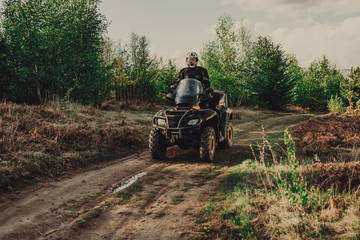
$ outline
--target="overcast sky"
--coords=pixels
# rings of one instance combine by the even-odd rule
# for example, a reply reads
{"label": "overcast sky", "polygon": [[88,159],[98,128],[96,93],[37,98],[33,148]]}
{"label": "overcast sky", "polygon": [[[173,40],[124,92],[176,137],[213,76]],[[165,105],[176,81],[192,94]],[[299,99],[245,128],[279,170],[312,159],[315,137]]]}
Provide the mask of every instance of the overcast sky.
{"label": "overcast sky", "polygon": [[229,14],[237,21],[241,21],[257,35],[262,34],[268,35],[277,43],[281,44],[286,52],[295,54],[302,67],[308,67],[313,60],[325,55],[339,68],[347,68],[360,65],[360,0],[175,0],[103,0],[100,6],[101,11],[111,23],[108,29],[108,36],[114,40],[120,40],[124,43],[128,42],[132,32],[146,35],[151,43],[151,51],[159,56],[174,59],[181,66],[185,65],[185,54],[190,51],[200,51],[204,44],[215,37],[213,29],[219,17],[225,14]]}
{"label": "overcast sky", "polygon": [[265,34],[271,36],[275,42],[281,44],[287,53],[295,53],[302,67],[308,67],[311,61],[325,55],[339,68],[347,68],[360,65],[360,0],[180,0],[102,0],[101,10],[111,23],[108,29],[108,35],[113,39],[119,39],[127,43],[132,32],[144,34],[150,39],[152,52],[162,57],[176,59],[178,64],[184,65],[185,56],[188,51],[199,51],[205,43],[215,37],[212,30],[219,17],[225,13],[229,14],[237,21],[241,21],[256,34]]}

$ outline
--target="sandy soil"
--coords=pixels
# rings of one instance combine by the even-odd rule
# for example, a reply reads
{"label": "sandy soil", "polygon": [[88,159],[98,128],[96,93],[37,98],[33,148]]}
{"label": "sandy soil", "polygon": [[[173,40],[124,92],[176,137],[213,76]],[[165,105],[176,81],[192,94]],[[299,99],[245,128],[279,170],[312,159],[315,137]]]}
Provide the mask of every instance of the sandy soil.
{"label": "sandy soil", "polygon": [[148,167],[154,163],[145,152],[138,155],[134,155],[111,163],[94,166],[90,169],[63,177],[57,181],[44,182],[36,186],[31,187],[21,192],[10,194],[1,198],[2,202],[0,209],[0,239],[37,239],[43,237],[47,238],[53,233],[69,224],[69,220],[74,219],[88,207],[93,205],[100,201],[108,195],[112,193],[112,186],[116,184],[128,176]]}
{"label": "sandy soil", "polygon": [[[261,137],[261,124],[265,123],[265,130],[271,132],[277,131],[299,122],[311,116],[297,114],[273,115],[269,114],[269,118],[255,119],[235,122],[234,126],[237,140],[233,148],[228,150],[217,150],[216,159],[214,163],[202,163],[197,150],[181,150],[176,147],[177,157],[172,157],[172,149],[168,149],[167,160],[163,161],[154,161],[146,151],[122,159],[100,164],[65,175],[58,179],[45,182],[17,192],[0,195],[0,239],[122,239],[190,239],[201,238],[201,210],[216,192],[219,182],[225,177],[233,165],[251,157],[251,152],[245,139],[252,140]],[[143,172],[148,173],[130,187],[117,193],[113,193],[114,189],[130,177]]]}

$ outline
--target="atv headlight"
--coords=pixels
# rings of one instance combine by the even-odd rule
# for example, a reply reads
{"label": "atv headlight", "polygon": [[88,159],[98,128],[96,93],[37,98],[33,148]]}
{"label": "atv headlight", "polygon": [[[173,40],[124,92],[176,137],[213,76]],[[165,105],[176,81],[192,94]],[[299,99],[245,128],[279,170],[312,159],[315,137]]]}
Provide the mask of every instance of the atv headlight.
{"label": "atv headlight", "polygon": [[157,115],[156,116],[166,117],[165,116],[165,114],[163,110],[161,110],[155,114]]}
{"label": "atv headlight", "polygon": [[198,124],[199,120],[200,119],[193,119],[189,121],[188,124],[188,125],[193,126],[197,124]]}
{"label": "atv headlight", "polygon": [[160,126],[165,126],[166,124],[166,120],[161,118],[158,118],[157,120],[157,124]]}

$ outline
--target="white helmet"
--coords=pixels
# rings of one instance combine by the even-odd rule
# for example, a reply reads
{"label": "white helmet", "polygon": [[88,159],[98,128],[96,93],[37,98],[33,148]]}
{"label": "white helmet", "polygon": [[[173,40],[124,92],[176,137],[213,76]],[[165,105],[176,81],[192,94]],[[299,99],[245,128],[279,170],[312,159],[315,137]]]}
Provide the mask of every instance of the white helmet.
{"label": "white helmet", "polygon": [[193,68],[197,66],[198,62],[198,56],[195,52],[191,52],[189,53],[188,53],[186,58],[186,62],[188,66],[188,67]]}

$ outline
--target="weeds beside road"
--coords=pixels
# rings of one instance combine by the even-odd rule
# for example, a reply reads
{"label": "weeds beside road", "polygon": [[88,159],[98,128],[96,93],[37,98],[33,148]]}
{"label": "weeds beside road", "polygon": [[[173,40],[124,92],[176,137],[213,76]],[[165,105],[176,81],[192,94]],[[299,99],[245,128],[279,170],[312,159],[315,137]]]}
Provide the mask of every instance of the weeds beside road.
{"label": "weeds beside road", "polygon": [[146,111],[146,105],[141,112],[122,109],[130,106],[109,103],[103,106],[104,110],[98,109],[88,106],[83,106],[65,102],[56,103],[52,102],[42,106],[25,106],[5,102],[0,104],[0,191],[12,190],[15,185],[33,181],[37,177],[48,176],[52,177],[60,175],[64,172],[94,162],[123,157],[146,146],[147,133],[150,128],[153,111]]}
{"label": "weeds beside road", "polygon": [[[209,203],[203,207],[202,214],[209,220],[202,226],[204,230],[201,239],[333,239],[358,239],[360,230],[359,172],[360,166],[357,152],[359,146],[355,140],[359,133],[354,126],[358,121],[347,120],[357,116],[348,117],[326,116],[328,117],[311,119],[292,129],[297,135],[296,143],[288,131],[282,137],[276,138],[269,137],[265,128],[262,139],[258,137],[252,148],[253,156],[247,160],[230,168],[228,176],[219,186],[217,195],[211,199]],[[322,160],[316,155],[311,157],[297,153],[297,143],[301,152],[304,147],[316,153],[320,148],[319,155],[327,151],[327,155],[322,154]],[[351,148],[340,149],[336,146],[346,146]],[[344,156],[337,159],[333,156]],[[336,152],[329,151],[332,147]],[[334,143],[333,138],[339,140]]]}

